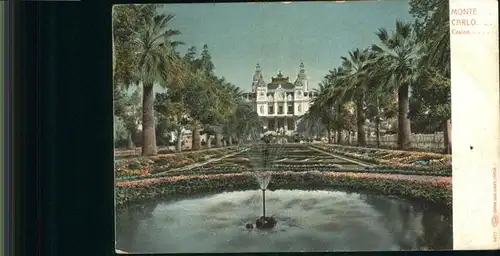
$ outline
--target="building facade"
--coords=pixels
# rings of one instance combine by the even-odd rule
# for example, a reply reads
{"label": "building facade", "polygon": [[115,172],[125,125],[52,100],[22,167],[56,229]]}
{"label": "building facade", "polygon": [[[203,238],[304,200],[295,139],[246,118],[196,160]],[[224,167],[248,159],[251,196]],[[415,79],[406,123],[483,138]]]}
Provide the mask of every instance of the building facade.
{"label": "building facade", "polygon": [[253,105],[255,110],[261,118],[264,124],[264,130],[269,131],[278,132],[288,134],[292,134],[296,129],[299,118],[307,112],[315,96],[317,96],[315,92],[310,91],[308,87],[308,82],[303,62],[299,64],[299,72],[294,82],[290,82],[290,79],[287,75],[286,77],[280,72],[267,83],[263,79],[261,68],[259,64],[257,64],[252,83],[252,92],[244,94],[247,100]]}

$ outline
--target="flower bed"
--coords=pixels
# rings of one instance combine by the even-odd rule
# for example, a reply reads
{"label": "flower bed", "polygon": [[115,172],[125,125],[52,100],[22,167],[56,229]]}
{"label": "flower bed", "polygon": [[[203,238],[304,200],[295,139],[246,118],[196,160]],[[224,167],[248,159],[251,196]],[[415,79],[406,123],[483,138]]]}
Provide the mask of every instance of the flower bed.
{"label": "flower bed", "polygon": [[200,162],[215,158],[221,157],[228,154],[236,152],[241,149],[235,147],[223,148],[208,150],[171,154],[161,154],[150,157],[144,157],[128,159],[123,159],[115,161],[115,173],[117,178],[128,178],[138,176],[145,176],[158,173],[170,169],[183,167],[198,162]]}
{"label": "flower bed", "polygon": [[451,175],[451,164],[452,162],[451,155],[438,154],[436,153],[422,152],[400,151],[368,148],[350,147],[335,145],[314,145],[318,148],[336,154],[351,158],[357,159],[361,161],[367,162],[379,165],[377,168],[386,168],[409,169],[425,171],[441,171],[445,175]]}
{"label": "flower bed", "polygon": [[[421,199],[446,206],[451,209],[452,197],[451,188],[451,179],[447,177],[437,177],[381,174],[329,172],[325,173],[317,172],[280,172],[273,174],[271,182],[268,189],[272,190],[279,189],[344,189],[365,190],[390,195],[394,195]],[[191,195],[203,193],[255,189],[259,186],[251,173],[244,173],[216,174],[206,174],[157,178],[144,180],[124,181],[116,183],[116,203],[118,207],[144,200],[172,196]]]}
{"label": "flower bed", "polygon": [[[274,172],[303,172],[308,171],[331,172],[353,172],[357,173],[390,174],[418,175],[437,176],[444,176],[442,171],[426,171],[406,169],[380,168],[381,169],[360,167],[344,167],[336,165],[324,164],[302,165],[290,165],[274,164],[269,168]],[[156,175],[154,177],[168,177],[180,175],[205,174],[214,174],[235,173],[252,172],[254,168],[246,166],[233,164],[226,164],[210,163],[210,164],[188,170],[168,172]],[[148,178],[145,175],[144,178]]]}

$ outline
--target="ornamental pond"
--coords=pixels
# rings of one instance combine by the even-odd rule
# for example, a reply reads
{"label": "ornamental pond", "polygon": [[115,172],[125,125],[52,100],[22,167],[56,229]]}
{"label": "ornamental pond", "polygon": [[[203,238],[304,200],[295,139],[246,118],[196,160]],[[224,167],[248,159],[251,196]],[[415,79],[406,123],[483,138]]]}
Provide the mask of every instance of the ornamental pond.
{"label": "ornamental pond", "polygon": [[[267,186],[273,183],[272,175],[258,172],[255,177],[255,189],[251,190],[245,189],[219,193],[206,193],[163,197],[159,199],[142,200],[119,208],[116,214],[116,236],[117,248],[132,253],[220,253],[243,252],[302,252],[325,251],[372,251],[452,249],[452,225],[451,212],[448,208],[425,201],[352,190],[342,190],[306,188],[266,190]],[[282,150],[278,159],[300,157],[293,155],[303,154],[321,161],[329,161],[328,156],[324,154],[308,152],[304,149],[289,149]],[[265,217],[276,222],[268,228],[258,228],[259,217]],[[265,152],[257,157],[266,158]],[[254,166],[256,170],[263,166]],[[252,160],[247,151],[246,156]]]}
{"label": "ornamental pond", "polygon": [[161,253],[201,253],[256,252],[299,252],[322,251],[365,251],[447,249],[452,249],[452,224],[450,215],[435,206],[430,206],[425,203],[393,197],[335,191],[282,190],[268,191],[266,195],[266,212],[277,219],[277,226],[270,230],[246,229],[244,224],[253,222],[259,215],[262,209],[261,202],[262,198],[260,190],[223,193],[194,198],[151,201],[129,206],[117,214],[117,247],[128,252]]}

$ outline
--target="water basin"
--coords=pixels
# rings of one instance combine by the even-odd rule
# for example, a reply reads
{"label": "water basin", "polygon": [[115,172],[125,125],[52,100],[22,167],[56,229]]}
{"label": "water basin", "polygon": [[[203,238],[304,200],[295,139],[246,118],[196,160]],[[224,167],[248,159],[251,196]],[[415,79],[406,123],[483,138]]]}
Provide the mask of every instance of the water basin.
{"label": "water basin", "polygon": [[231,192],[186,199],[152,201],[130,206],[116,213],[117,247],[128,252],[143,253],[209,253],[252,252],[300,252],[323,251],[421,250],[430,249],[452,249],[452,222],[449,213],[433,206],[394,197],[333,191],[280,190],[266,192],[266,213],[276,218],[278,224],[271,230],[246,229],[245,224],[254,222],[262,213],[262,192],[258,190]]}

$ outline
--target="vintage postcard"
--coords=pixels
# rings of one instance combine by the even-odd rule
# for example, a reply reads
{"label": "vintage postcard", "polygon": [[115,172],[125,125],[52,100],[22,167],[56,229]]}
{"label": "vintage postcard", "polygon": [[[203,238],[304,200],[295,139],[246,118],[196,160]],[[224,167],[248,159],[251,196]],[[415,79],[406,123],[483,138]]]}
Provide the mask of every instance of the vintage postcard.
{"label": "vintage postcard", "polygon": [[426,0],[388,1],[354,1],[188,4],[134,4],[113,6],[113,63],[115,162],[116,249],[118,253],[202,253],[441,250],[498,248],[498,220],[496,198],[499,147],[498,31],[496,1],[471,1]]}

